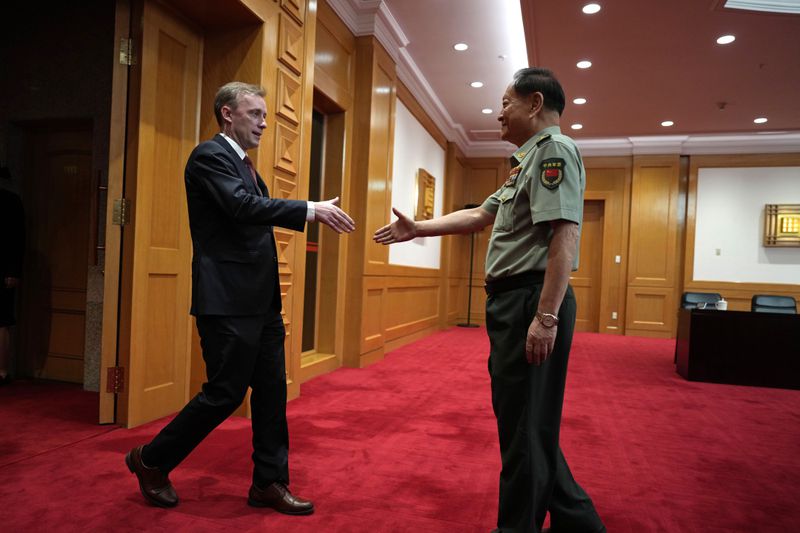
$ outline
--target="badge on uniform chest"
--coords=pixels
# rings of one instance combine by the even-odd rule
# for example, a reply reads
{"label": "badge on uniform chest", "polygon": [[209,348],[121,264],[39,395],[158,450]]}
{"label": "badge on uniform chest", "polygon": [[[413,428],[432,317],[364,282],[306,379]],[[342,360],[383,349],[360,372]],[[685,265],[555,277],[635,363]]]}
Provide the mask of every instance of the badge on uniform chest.
{"label": "badge on uniform chest", "polygon": [[560,158],[550,158],[542,161],[540,165],[540,181],[543,186],[551,190],[558,188],[563,179],[563,174],[565,163],[564,159]]}
{"label": "badge on uniform chest", "polygon": [[521,170],[521,166],[519,165],[510,170],[508,179],[505,181],[504,186],[509,187],[514,186],[518,176]]}

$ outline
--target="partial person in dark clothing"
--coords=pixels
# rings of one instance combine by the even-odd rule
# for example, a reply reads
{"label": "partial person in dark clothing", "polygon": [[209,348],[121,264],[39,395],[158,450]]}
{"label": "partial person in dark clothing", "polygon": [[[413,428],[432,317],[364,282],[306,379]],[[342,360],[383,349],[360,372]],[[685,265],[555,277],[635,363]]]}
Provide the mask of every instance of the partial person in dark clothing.
{"label": "partial person in dark clothing", "polygon": [[8,167],[1,167],[0,172],[0,385],[8,383],[10,379],[11,351],[11,335],[10,328],[16,324],[15,301],[15,294],[21,278],[25,243],[25,224],[23,207],[20,197],[15,193],[2,187],[10,181],[10,173]]}

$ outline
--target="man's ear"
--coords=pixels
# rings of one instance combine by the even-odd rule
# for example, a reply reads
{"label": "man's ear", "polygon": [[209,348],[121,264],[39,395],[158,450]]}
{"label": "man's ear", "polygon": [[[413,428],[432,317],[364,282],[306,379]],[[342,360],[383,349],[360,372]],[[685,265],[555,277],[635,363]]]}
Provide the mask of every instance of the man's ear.
{"label": "man's ear", "polygon": [[535,92],[529,95],[530,107],[530,115],[534,115],[541,111],[543,107],[544,102],[544,98],[542,92]]}
{"label": "man's ear", "polygon": [[224,122],[232,122],[232,120],[231,116],[232,110],[228,105],[223,105],[220,110],[223,121]]}

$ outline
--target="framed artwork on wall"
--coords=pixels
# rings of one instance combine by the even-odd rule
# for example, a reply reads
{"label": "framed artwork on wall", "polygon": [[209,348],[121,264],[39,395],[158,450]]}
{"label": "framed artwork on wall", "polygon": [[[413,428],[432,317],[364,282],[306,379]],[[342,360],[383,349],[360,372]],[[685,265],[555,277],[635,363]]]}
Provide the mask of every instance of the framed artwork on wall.
{"label": "framed artwork on wall", "polygon": [[415,220],[428,220],[433,218],[434,214],[435,184],[435,178],[424,169],[419,168],[417,172],[417,197],[415,213]]}
{"label": "framed artwork on wall", "polygon": [[764,247],[800,247],[800,204],[765,204]]}

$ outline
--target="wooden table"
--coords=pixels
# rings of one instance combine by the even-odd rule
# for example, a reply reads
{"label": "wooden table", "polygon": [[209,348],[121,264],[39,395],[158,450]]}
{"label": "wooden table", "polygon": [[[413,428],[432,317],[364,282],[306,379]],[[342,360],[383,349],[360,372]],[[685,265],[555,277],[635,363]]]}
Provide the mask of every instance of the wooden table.
{"label": "wooden table", "polygon": [[686,379],[696,381],[794,389],[800,389],[800,315],[691,309],[680,309],[679,316],[676,349],[677,372]]}

